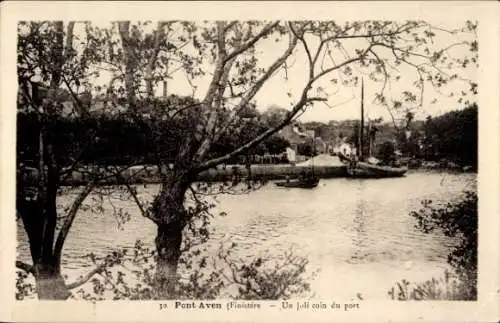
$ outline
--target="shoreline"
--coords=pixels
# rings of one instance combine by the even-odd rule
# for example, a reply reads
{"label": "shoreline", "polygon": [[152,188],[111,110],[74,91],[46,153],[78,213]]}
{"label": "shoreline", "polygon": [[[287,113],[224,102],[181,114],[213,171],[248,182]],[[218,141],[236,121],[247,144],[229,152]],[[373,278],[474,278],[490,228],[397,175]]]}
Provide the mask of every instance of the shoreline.
{"label": "shoreline", "polygon": [[[305,166],[285,164],[265,164],[261,165],[252,165],[249,171],[245,165],[228,165],[207,170],[202,172],[197,176],[196,181],[211,182],[237,181],[246,179],[250,177],[253,180],[276,180],[283,179],[287,176],[299,176],[302,172],[311,172],[311,166]],[[158,170],[157,166],[133,166],[123,172],[122,175],[127,180],[133,178],[133,184],[156,184],[161,183],[161,179]],[[314,166],[314,173],[321,178],[339,178],[347,176],[347,166],[319,166]],[[84,185],[89,182],[90,177],[83,173],[75,171],[63,184],[67,186],[78,185]],[[101,185],[109,185],[120,184],[119,180],[115,178],[111,178],[100,182]]]}
{"label": "shoreline", "polygon": [[[312,168],[311,158],[305,162],[296,165],[288,164],[255,164],[250,166],[238,164],[224,165],[220,165],[216,167],[202,172],[197,176],[196,181],[209,182],[217,182],[240,181],[250,178],[253,180],[281,180],[288,176],[293,177],[297,177],[305,172],[311,172]],[[157,184],[161,183],[161,177],[157,166],[151,165],[139,165],[129,167],[122,172],[122,177],[128,182],[132,184]],[[84,170],[73,171],[62,183],[62,186],[80,186],[88,184],[92,178],[92,174],[100,173],[105,176],[110,176],[106,180],[100,181],[98,185],[116,185],[124,183],[108,172],[98,166],[96,170],[92,171],[92,166],[87,166],[88,173]],[[338,157],[328,156],[329,160],[326,163],[325,160],[314,165],[314,173],[320,178],[324,179],[348,177],[347,166],[340,162]],[[473,167],[469,166],[462,167],[454,163],[451,164],[425,161],[417,165],[408,165],[408,171],[417,171],[421,170],[428,171],[462,172],[478,172]],[[24,176],[23,180],[32,184],[36,183],[37,170],[30,167],[30,172]],[[163,172],[168,173],[169,169],[164,169]],[[320,157],[325,155],[317,155],[315,159]]]}

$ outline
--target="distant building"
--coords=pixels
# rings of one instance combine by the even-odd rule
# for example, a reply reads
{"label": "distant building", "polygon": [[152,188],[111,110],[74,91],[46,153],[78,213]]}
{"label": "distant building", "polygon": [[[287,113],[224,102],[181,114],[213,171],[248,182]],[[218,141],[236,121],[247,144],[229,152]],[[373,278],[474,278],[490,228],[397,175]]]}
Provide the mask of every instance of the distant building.
{"label": "distant building", "polygon": [[340,153],[345,156],[350,157],[350,156],[354,156],[356,152],[355,148],[353,147],[349,144],[345,142],[335,147],[334,148],[334,153],[338,154]]}
{"label": "distant building", "polygon": [[356,148],[347,141],[347,137],[337,137],[332,145],[332,152],[335,154],[341,154],[348,157],[355,156],[356,154]]}

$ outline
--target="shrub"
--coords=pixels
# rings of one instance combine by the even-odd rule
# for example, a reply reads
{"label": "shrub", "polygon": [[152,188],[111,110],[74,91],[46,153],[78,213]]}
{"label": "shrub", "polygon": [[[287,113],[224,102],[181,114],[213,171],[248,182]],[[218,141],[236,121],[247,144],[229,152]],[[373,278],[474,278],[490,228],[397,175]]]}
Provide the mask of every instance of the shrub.
{"label": "shrub", "polygon": [[404,279],[400,282],[396,282],[396,287],[391,288],[388,293],[391,297],[392,300],[467,300],[469,296],[465,291],[463,282],[455,275],[449,271],[445,271],[444,275],[438,279],[434,278],[420,283],[412,283]]}
{"label": "shrub", "polygon": [[477,300],[477,242],[478,238],[477,197],[476,192],[467,191],[461,200],[441,206],[433,206],[431,201],[427,200],[422,202],[423,206],[421,210],[412,212],[411,216],[417,219],[417,227],[425,233],[429,233],[435,230],[441,230],[447,237],[453,237],[459,241],[448,256],[448,262],[452,269],[452,273],[446,272],[443,279],[435,279],[414,285],[404,280],[397,284],[397,295],[394,287],[389,293],[393,299],[405,300],[434,299],[459,300]]}
{"label": "shrub", "polygon": [[[233,244],[228,248],[220,248],[218,254],[209,262],[208,256],[200,256],[201,252],[197,248],[186,254],[180,264],[175,299],[211,299],[224,298],[254,300],[266,300],[287,299],[295,295],[302,297],[310,295],[310,286],[304,276],[306,270],[307,260],[290,252],[286,253],[277,259],[271,258],[257,258],[245,262],[231,258],[231,251],[237,244]],[[92,253],[88,256],[96,266],[104,260],[110,264],[97,273],[87,284],[72,292],[71,299],[79,299],[91,301],[114,300],[156,300],[154,289],[155,251],[148,248],[141,242],[137,241],[133,249],[116,251],[102,259],[97,259]],[[19,271],[16,284],[16,300],[36,297],[36,290],[33,283],[27,281],[28,275]]]}

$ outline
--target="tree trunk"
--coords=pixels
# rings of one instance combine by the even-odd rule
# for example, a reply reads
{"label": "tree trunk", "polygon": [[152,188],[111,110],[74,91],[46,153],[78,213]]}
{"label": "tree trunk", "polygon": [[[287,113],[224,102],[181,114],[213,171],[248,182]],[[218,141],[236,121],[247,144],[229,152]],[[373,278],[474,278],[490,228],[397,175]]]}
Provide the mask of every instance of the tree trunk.
{"label": "tree trunk", "polygon": [[[32,217],[30,218],[27,217],[26,213],[21,213],[25,229],[28,235],[29,243],[34,266],[34,274],[36,282],[36,288],[39,300],[64,300],[68,298],[70,293],[60,273],[60,265],[54,257],[52,247],[51,249],[52,240],[47,240],[43,241],[42,234],[40,227],[40,221],[32,221],[39,219],[35,216],[40,214],[35,212],[31,213],[27,213]],[[44,249],[40,247],[45,243],[45,249],[43,256],[40,250]],[[33,220],[33,214],[35,217]]]}
{"label": "tree trunk", "polygon": [[65,300],[71,295],[66,285],[64,280],[56,266],[52,264],[40,264],[35,267],[36,277],[36,288],[39,300]]}
{"label": "tree trunk", "polygon": [[[44,238],[44,232],[51,231],[41,229],[44,227],[55,226],[55,223],[49,222],[44,225],[44,221],[47,221],[47,213],[43,212],[43,208],[39,208],[39,202],[26,200],[22,193],[18,192],[17,203],[17,208],[22,220],[28,237],[31,254],[34,265],[34,274],[37,292],[39,300],[64,300],[68,298],[70,294],[68,289],[60,272],[60,265],[58,261],[54,256],[52,247],[53,241],[53,234],[49,234],[49,239]],[[22,185],[21,181],[18,185]]]}
{"label": "tree trunk", "polygon": [[155,283],[157,297],[161,299],[170,299],[175,298],[176,293],[175,292],[177,269],[179,259],[181,255],[182,231],[181,226],[179,222],[166,225],[158,225],[157,234],[155,241],[158,257],[156,266]]}
{"label": "tree trunk", "polygon": [[191,182],[186,174],[170,174],[167,178],[160,193],[155,199],[153,204],[152,211],[154,218],[158,219],[157,226],[157,235],[155,242],[157,253],[157,260],[155,278],[155,293],[157,298],[162,299],[170,299],[175,298],[176,277],[178,264],[181,254],[182,232],[188,220],[188,214],[184,206],[184,200],[185,194]]}

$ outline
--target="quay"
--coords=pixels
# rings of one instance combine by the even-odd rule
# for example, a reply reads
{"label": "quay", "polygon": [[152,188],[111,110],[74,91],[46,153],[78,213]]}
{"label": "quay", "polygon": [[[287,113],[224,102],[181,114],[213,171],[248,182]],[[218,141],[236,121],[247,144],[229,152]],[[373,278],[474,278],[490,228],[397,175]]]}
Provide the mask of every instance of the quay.
{"label": "quay", "polygon": [[[314,171],[314,174],[320,178],[338,178],[347,176],[347,167],[336,157],[324,155],[320,155],[296,165],[288,164],[256,164],[247,166],[245,165],[220,165],[214,168],[201,172],[198,176],[196,180],[206,182],[221,182],[237,180],[244,180],[250,178],[253,180],[277,180],[286,178],[286,176],[292,177],[297,177],[306,172]],[[138,165],[122,170],[121,177],[130,183],[137,184],[154,184],[161,183],[161,178],[157,166],[151,165]],[[113,185],[120,184],[118,178],[100,167],[87,166],[85,171],[74,171],[63,181],[62,185],[67,186],[71,186],[86,185],[95,174],[110,175],[107,179],[98,183],[101,185]],[[36,183],[37,174],[37,170],[30,167],[28,172],[24,174],[22,180],[30,186]],[[162,172],[167,173],[167,168]]]}
{"label": "quay", "polygon": [[[275,164],[271,165],[251,165],[249,170],[245,165],[228,165],[211,169],[201,172],[196,180],[204,182],[218,182],[231,181],[236,179],[241,180],[249,178],[256,180],[274,180],[283,179],[287,176],[296,177],[305,172],[311,172],[311,167],[304,165]],[[156,184],[161,182],[158,170],[156,166],[135,166],[123,171],[122,176],[125,180],[132,179],[133,184]],[[318,166],[314,166],[314,174],[321,178],[335,178],[347,176],[347,168],[343,165],[335,165],[329,166],[322,165]],[[62,185],[84,185],[89,182],[90,178],[86,173],[74,171],[66,180]],[[110,185],[119,184],[117,177],[111,177],[99,184],[103,185]]]}

